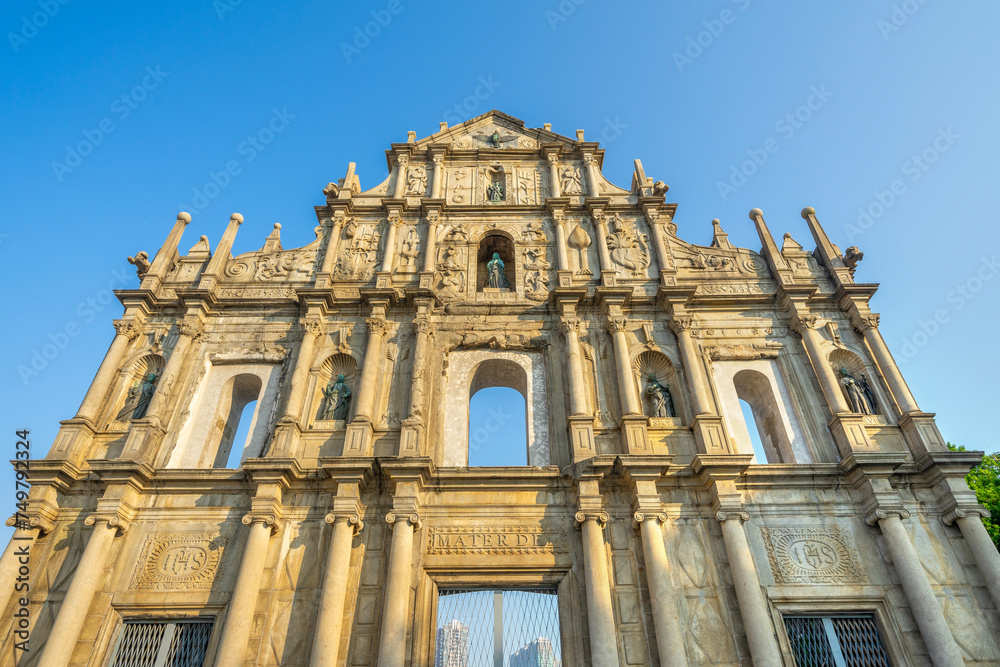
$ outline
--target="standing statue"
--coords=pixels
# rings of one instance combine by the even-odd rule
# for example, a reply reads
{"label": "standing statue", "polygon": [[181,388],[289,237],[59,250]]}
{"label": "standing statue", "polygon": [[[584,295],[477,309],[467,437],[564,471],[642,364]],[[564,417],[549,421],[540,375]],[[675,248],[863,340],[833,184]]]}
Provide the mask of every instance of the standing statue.
{"label": "standing statue", "polygon": [[500,202],[504,200],[505,195],[503,181],[493,181],[487,188],[487,196],[491,202]]}
{"label": "standing statue", "polygon": [[650,374],[647,379],[648,383],[646,391],[650,398],[650,417],[657,418],[672,418],[677,416],[669,389],[669,383],[665,384],[660,384],[657,380],[655,374]]}
{"label": "standing statue", "polygon": [[572,166],[566,166],[561,170],[560,179],[561,193],[564,195],[575,195],[582,194],[582,186],[580,176],[576,169]]}
{"label": "standing statue", "polygon": [[346,420],[351,392],[345,381],[345,376],[339,373],[335,381],[331,380],[327,387],[323,390],[324,402],[321,418],[323,420]]}
{"label": "standing statue", "polygon": [[872,414],[878,414],[878,405],[875,394],[865,375],[861,372],[860,377],[857,381],[861,388],[872,410]]}
{"label": "standing statue", "polygon": [[840,370],[842,376],[841,381],[846,393],[850,407],[854,413],[868,415],[876,415],[875,405],[871,403],[862,386],[851,374],[845,367]]}
{"label": "standing statue", "polygon": [[135,410],[139,397],[141,383],[137,380],[129,390],[123,406],[116,416],[114,421],[121,422],[130,419],[132,414]]}
{"label": "standing statue", "polygon": [[142,419],[145,415],[156,387],[158,376],[154,373],[149,373],[139,388],[139,395],[131,419]]}
{"label": "standing statue", "polygon": [[486,287],[491,288],[507,288],[510,286],[504,271],[505,266],[498,253],[493,253],[492,259],[486,265],[488,277]]}

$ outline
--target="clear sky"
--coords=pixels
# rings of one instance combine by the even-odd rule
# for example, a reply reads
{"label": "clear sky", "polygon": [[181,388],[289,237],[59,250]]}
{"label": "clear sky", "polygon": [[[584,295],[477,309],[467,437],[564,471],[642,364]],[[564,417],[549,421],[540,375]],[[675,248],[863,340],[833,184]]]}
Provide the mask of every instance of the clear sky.
{"label": "clear sky", "polygon": [[[882,316],[882,330],[923,410],[936,413],[945,438],[971,449],[998,450],[987,419],[997,410],[998,351],[993,341],[1000,294],[995,197],[1000,133],[997,123],[1000,6],[987,0],[848,0],[832,3],[733,0],[614,3],[598,0],[487,3],[391,1],[267,3],[257,0],[98,4],[74,0],[6,1],[0,8],[0,155],[0,270],[8,320],[2,331],[0,450],[13,458],[15,428],[31,428],[35,456],[45,454],[62,420],[73,416],[113,336],[111,320],[122,312],[106,288],[138,285],[125,256],[157,251],[181,207],[193,214],[181,250],[207,235],[215,248],[232,211],[246,216],[234,250],[257,250],[275,222],[281,222],[285,248],[311,241],[322,188],[355,161],[364,189],[386,177],[385,149],[414,129],[420,137],[493,108],[570,136],[580,127],[607,149],[604,171],[613,182],[629,187],[633,158],[642,158],[647,174],[670,185],[681,238],[704,245],[711,241],[711,219],[718,217],[736,245],[760,248],[747,211],[761,207],[776,237],[787,231],[809,249],[814,245],[798,212],[811,204],[835,243],[865,251],[856,279],[884,284],[872,305]],[[0,495],[4,514],[13,507],[12,481],[5,470]]]}

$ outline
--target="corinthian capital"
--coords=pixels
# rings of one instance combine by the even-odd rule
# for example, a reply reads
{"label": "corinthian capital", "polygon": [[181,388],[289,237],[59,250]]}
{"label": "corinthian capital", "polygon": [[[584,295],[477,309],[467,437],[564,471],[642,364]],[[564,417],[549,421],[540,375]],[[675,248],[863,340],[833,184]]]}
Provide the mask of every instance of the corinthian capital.
{"label": "corinthian capital", "polygon": [[130,342],[135,339],[140,335],[141,331],[140,327],[132,320],[115,320],[113,324],[116,331],[116,334],[126,336]]}
{"label": "corinthian capital", "polygon": [[872,313],[860,316],[856,319],[855,324],[856,328],[863,333],[871,329],[877,329],[880,322],[880,315]]}
{"label": "corinthian capital", "polygon": [[677,316],[671,318],[668,324],[669,328],[675,335],[679,335],[682,331],[690,331],[692,328],[694,323],[692,317],[688,316]]}
{"label": "corinthian capital", "polygon": [[196,319],[190,319],[177,322],[177,329],[180,335],[189,337],[193,340],[197,340],[204,332],[204,326],[202,322]]}
{"label": "corinthian capital", "polygon": [[434,333],[434,326],[430,319],[425,317],[419,317],[414,322],[414,331],[418,334],[430,334]]}
{"label": "corinthian capital", "polygon": [[582,325],[581,320],[577,318],[564,318],[560,323],[561,332],[567,335],[573,334],[577,334],[581,331]]}
{"label": "corinthian capital", "polygon": [[311,318],[303,320],[302,324],[303,328],[308,334],[316,336],[322,335],[324,332],[323,323],[318,319]]}
{"label": "corinthian capital", "polygon": [[607,320],[607,327],[609,332],[613,334],[619,332],[624,332],[627,328],[627,318],[623,317],[609,317]]}
{"label": "corinthian capital", "polygon": [[818,328],[818,317],[813,315],[801,315],[793,318],[791,325],[792,329],[801,335],[805,330]]}
{"label": "corinthian capital", "polygon": [[365,322],[368,333],[372,335],[383,336],[388,332],[388,324],[384,319],[376,317],[366,318]]}

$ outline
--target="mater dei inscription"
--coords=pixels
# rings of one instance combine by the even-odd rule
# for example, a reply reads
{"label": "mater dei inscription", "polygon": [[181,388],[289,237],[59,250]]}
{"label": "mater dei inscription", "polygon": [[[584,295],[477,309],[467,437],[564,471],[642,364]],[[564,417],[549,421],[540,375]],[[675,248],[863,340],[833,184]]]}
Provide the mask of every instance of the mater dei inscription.
{"label": "mater dei inscription", "polygon": [[512,555],[566,553],[565,534],[547,532],[539,527],[434,527],[428,531],[428,554],[449,555],[476,554]]}
{"label": "mater dei inscription", "polygon": [[762,530],[772,571],[777,583],[860,583],[865,580],[849,537],[838,529],[772,528]]}
{"label": "mater dei inscription", "polygon": [[216,536],[207,535],[173,536],[152,535],[148,537],[131,584],[131,588],[144,589],[209,588],[213,582],[224,545]]}

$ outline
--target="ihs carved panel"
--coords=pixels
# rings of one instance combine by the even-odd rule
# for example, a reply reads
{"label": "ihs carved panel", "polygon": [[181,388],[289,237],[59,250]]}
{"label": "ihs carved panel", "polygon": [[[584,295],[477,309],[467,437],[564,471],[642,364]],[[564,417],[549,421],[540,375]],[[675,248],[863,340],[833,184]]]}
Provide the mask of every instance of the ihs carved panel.
{"label": "ihs carved panel", "polygon": [[210,588],[214,580],[225,543],[223,539],[215,535],[152,535],[148,537],[130,586],[135,589],[177,589]]}
{"label": "ihs carved panel", "polygon": [[821,529],[813,528],[764,528],[762,532],[773,574],[777,583],[861,583],[865,580],[856,551],[849,536],[836,528]]}

